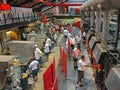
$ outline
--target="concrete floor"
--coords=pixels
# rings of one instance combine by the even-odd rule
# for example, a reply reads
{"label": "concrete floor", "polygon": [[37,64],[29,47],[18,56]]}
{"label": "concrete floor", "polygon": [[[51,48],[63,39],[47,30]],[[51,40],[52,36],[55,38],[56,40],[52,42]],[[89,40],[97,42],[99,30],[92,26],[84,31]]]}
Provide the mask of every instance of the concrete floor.
{"label": "concrete floor", "polygon": [[[49,60],[46,62],[45,56],[43,57],[44,59],[43,63],[44,62],[42,66],[41,70],[38,74],[38,78],[37,82],[34,83],[31,90],[44,90],[43,76],[43,74],[47,68],[51,63],[52,62],[54,57],[55,57],[55,61],[56,69],[57,76],[59,74],[60,70],[59,60],[60,56],[60,53],[59,48],[60,42],[62,38],[63,35],[59,35],[59,39],[57,44],[52,50],[49,56]],[[64,77],[63,74],[64,73],[60,73],[63,77]]]}
{"label": "concrete floor", "polygon": [[[66,65],[68,65],[67,69],[68,67],[67,77],[67,81],[63,75],[60,74],[62,73],[57,71],[59,70],[56,71],[59,73],[58,75],[59,80],[58,85],[59,83],[58,87],[59,85],[59,90],[97,90],[94,79],[92,73],[93,75],[93,71],[91,67],[87,67],[85,70],[84,80],[83,81],[84,85],[85,86],[76,88],[77,74],[77,70],[74,70],[73,66],[73,62],[72,57],[69,57],[68,60],[68,64]],[[90,58],[89,60],[88,54],[86,49],[82,49],[84,48],[82,45],[81,50],[82,48],[81,54],[85,55],[87,65],[89,62],[90,64]],[[79,30],[74,27],[72,33],[73,36],[76,36]],[[65,50],[66,50],[64,37],[61,41],[62,44]]]}

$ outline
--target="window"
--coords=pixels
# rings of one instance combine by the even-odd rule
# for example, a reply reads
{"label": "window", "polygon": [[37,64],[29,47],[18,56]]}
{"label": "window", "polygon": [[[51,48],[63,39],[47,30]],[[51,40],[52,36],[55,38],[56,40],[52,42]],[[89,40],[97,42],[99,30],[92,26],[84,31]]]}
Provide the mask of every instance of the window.
{"label": "window", "polygon": [[108,40],[111,41],[115,41],[116,37],[117,27],[117,23],[118,11],[116,10],[111,10],[110,13],[109,27],[109,36]]}

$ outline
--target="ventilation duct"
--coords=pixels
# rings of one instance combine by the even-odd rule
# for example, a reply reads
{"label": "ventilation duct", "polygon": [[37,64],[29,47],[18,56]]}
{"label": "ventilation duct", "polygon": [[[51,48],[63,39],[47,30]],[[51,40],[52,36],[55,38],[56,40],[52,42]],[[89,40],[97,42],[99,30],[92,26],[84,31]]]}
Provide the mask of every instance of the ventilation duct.
{"label": "ventilation duct", "polygon": [[107,9],[109,8],[113,9],[112,8],[120,9],[120,0],[89,0],[87,1],[81,6],[81,10],[85,10],[86,8],[90,8],[92,5],[92,7],[96,7],[97,5],[101,5],[103,7]]}

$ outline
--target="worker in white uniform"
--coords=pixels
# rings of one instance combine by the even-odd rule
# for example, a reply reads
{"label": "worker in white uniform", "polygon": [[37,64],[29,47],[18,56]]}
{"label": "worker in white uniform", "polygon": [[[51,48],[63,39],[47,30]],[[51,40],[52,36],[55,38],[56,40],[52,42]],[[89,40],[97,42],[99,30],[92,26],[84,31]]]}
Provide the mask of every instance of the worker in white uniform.
{"label": "worker in white uniform", "polygon": [[85,61],[85,57],[86,56],[82,55],[80,60],[78,62],[78,78],[76,87],[78,87],[78,84],[81,83],[84,76],[85,65],[86,65]]}
{"label": "worker in white uniform", "polygon": [[30,67],[28,68],[32,70],[32,74],[31,72],[34,82],[35,81],[37,80],[37,76],[39,69],[40,65],[39,67],[39,62],[33,58],[29,66]]}
{"label": "worker in white uniform", "polygon": [[52,47],[52,41],[51,40],[47,35],[45,39],[46,40],[46,44],[50,45],[49,46],[49,50],[51,51]]}
{"label": "worker in white uniform", "polygon": [[50,52],[50,48],[48,43],[45,43],[44,50],[46,57],[47,57],[47,61],[48,61]]}
{"label": "worker in white uniform", "polygon": [[37,43],[36,45],[35,43],[33,53],[35,59],[41,64],[42,60],[42,51],[37,47]]}
{"label": "worker in white uniform", "polygon": [[86,65],[85,56],[83,55],[81,55],[81,59],[79,59],[78,64],[78,78],[77,82],[76,87],[78,87],[79,82],[81,87],[83,84],[82,85],[82,81],[84,77],[85,66],[86,67],[94,67],[91,65]]}
{"label": "worker in white uniform", "polygon": [[63,32],[65,39],[67,39],[68,31],[66,28]]}

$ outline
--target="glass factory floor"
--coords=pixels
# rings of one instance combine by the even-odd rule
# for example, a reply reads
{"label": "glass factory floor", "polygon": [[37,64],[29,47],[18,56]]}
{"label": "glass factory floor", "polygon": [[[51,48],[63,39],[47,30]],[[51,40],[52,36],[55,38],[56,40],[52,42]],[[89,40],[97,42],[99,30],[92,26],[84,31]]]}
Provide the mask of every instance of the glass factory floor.
{"label": "glass factory floor", "polygon": [[[56,71],[58,78],[58,90],[97,90],[97,89],[93,75],[93,71],[92,67],[86,67],[85,72],[83,83],[83,86],[81,87],[76,88],[77,74],[77,70],[74,70],[73,66],[73,62],[72,57],[69,57],[67,65],[68,65],[67,70],[68,71],[67,74],[67,79],[65,79],[65,77],[63,73],[61,72],[61,68],[59,64],[60,53],[59,48],[59,46],[61,43],[64,49],[66,48],[65,45],[65,41],[63,35],[61,35],[57,43],[57,44],[58,45],[53,48],[51,53],[49,57],[49,61],[44,63],[42,68],[38,75],[38,80],[34,85],[32,88],[34,90],[44,90],[43,78],[42,76],[44,72],[48,66],[52,61],[55,56],[56,67]],[[90,60],[86,49],[85,50],[85,46],[81,46],[81,54],[85,55],[87,65],[89,62],[90,64]],[[73,26],[72,35],[75,36],[76,36],[79,30],[74,27]]]}

